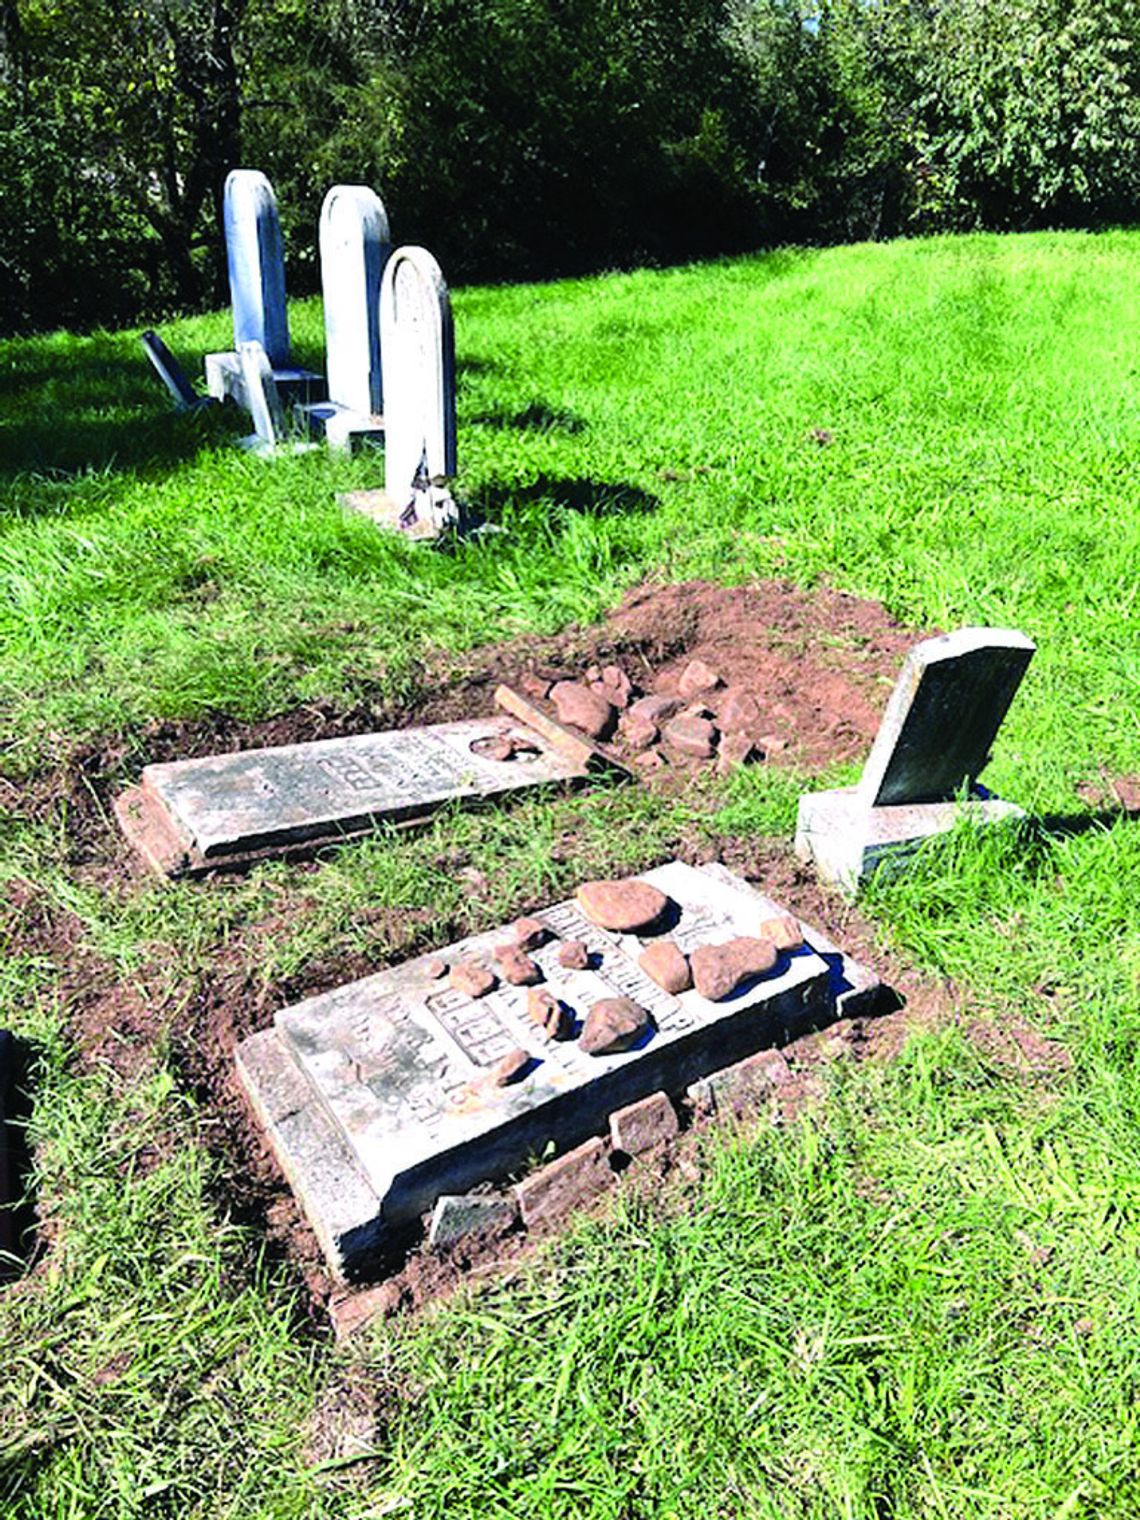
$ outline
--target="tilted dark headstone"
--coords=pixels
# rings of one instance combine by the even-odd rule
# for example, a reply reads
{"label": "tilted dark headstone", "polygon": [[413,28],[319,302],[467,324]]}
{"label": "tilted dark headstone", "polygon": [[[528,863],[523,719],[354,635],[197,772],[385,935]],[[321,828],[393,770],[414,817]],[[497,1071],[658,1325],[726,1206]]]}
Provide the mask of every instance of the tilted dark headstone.
{"label": "tilted dark headstone", "polygon": [[214,398],[197,395],[184,372],[165,343],[156,332],[148,329],[141,334],[141,341],[148,358],[169,392],[177,410],[182,411],[196,410],[215,404]]}

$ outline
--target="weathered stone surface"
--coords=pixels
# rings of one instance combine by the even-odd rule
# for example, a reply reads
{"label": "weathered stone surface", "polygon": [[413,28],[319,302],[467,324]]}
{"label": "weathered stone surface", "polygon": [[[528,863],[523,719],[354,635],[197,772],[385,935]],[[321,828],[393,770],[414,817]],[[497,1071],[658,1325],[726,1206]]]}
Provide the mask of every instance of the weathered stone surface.
{"label": "weathered stone surface", "polygon": [[718,731],[710,720],[702,717],[681,715],[671,720],[663,729],[664,741],[680,752],[694,758],[705,759],[711,758],[715,751]]}
{"label": "weathered stone surface", "polygon": [[373,190],[364,185],[335,185],[325,195],[320,217],[319,243],[326,345],[327,400],[369,424],[383,413],[379,318],[379,300],[382,271],[390,252],[389,223],[383,204]]}
{"label": "weathered stone surface", "polygon": [[541,970],[533,960],[515,945],[499,947],[495,952],[503,979],[512,985],[519,986],[528,986],[536,984],[543,979]]}
{"label": "weathered stone surface", "polygon": [[639,958],[638,964],[652,980],[669,993],[678,994],[693,986],[691,971],[685,956],[672,939],[663,939],[655,942],[646,948]]}
{"label": "weathered stone surface", "polygon": [[632,933],[648,931],[662,918],[668,907],[668,897],[642,879],[589,880],[578,887],[576,898],[588,921],[604,929]]}
{"label": "weathered stone surface", "polygon": [[644,750],[656,741],[659,735],[658,726],[652,720],[632,712],[623,715],[619,723],[619,735],[634,750]]}
{"label": "weathered stone surface", "polygon": [[491,1079],[497,1087],[506,1087],[522,1079],[532,1063],[532,1057],[524,1047],[518,1046],[507,1052],[491,1069]]}
{"label": "weathered stone surface", "polygon": [[573,1030],[573,1019],[570,1012],[563,1003],[545,988],[533,987],[527,993],[527,1013],[551,1040],[563,1040],[571,1037]]}
{"label": "weathered stone surface", "polygon": [[430,978],[438,980],[447,974],[449,969],[447,962],[441,958],[433,958],[426,963],[425,972]]}
{"label": "weathered stone surface", "polygon": [[687,1097],[700,1114],[713,1114],[722,1109],[729,1109],[792,1081],[792,1072],[785,1057],[778,1049],[760,1051],[740,1061],[705,1076],[688,1088]]}
{"label": "weathered stone surface", "polygon": [[452,967],[449,978],[450,986],[467,997],[476,998],[484,997],[496,987],[497,981],[495,974],[485,967],[470,961],[462,961]]}
{"label": "weathered stone surface", "polygon": [[[586,766],[533,735],[524,736],[537,753],[503,765],[471,748],[481,740],[518,733],[520,724],[506,715],[156,764],[144,768],[141,786],[124,795],[151,797],[174,824],[186,848],[192,848],[205,864],[272,848],[284,849],[322,839],[339,839],[389,820],[398,822],[427,815],[443,804],[583,777]],[[136,828],[126,808],[115,807],[125,831],[133,840]]]}
{"label": "weathered stone surface", "polygon": [[587,1054],[598,1056],[610,1055],[630,1049],[650,1029],[650,1016],[647,1010],[628,997],[600,999],[590,1009],[584,1021],[578,1045]]}
{"label": "weathered stone surface", "polygon": [[614,1174],[610,1166],[607,1145],[599,1138],[592,1138],[534,1173],[514,1188],[525,1226],[530,1229],[558,1221],[574,1208],[590,1200],[614,1181]]}
{"label": "weathered stone surface", "polygon": [[590,964],[590,953],[583,941],[574,939],[565,941],[560,945],[558,953],[558,962],[561,967],[572,970],[586,970]]}
{"label": "weathered stone surface", "polygon": [[518,1217],[518,1206],[514,1198],[501,1195],[475,1194],[445,1194],[438,1199],[433,1211],[428,1233],[428,1246],[436,1250],[446,1250],[467,1239],[500,1235],[513,1227]]}
{"label": "weathered stone surface", "polygon": [[518,919],[514,925],[515,943],[520,950],[528,952],[541,947],[550,937],[550,931],[540,920],[529,916]]}
{"label": "weathered stone surface", "polygon": [[545,677],[533,672],[527,672],[520,677],[519,685],[524,694],[534,699],[545,700],[551,692],[554,682],[551,678]]}
{"label": "weathered stone surface", "polygon": [[652,772],[664,769],[667,765],[665,758],[656,750],[647,750],[633,756],[633,762],[640,770]]}
{"label": "weathered stone surface", "polygon": [[752,728],[761,720],[761,708],[755,696],[744,688],[731,686],[718,704],[718,725],[725,734]]}
{"label": "weathered stone surface", "polygon": [[703,660],[697,659],[689,662],[682,672],[678,682],[678,692],[686,699],[716,690],[723,685],[722,676]]}
{"label": "weathered stone surface", "polygon": [[404,1304],[405,1289],[402,1283],[394,1279],[371,1288],[335,1293],[329,1301],[328,1310],[337,1342],[342,1342],[377,1320],[394,1316]]}
{"label": "weathered stone surface", "polygon": [[690,962],[694,983],[698,994],[717,1003],[730,996],[745,982],[769,972],[777,965],[778,953],[771,940],[748,937],[740,937],[720,945],[701,945],[691,953]]}
{"label": "weathered stone surface", "polygon": [[728,774],[742,765],[754,763],[762,758],[762,752],[745,733],[726,734],[721,740],[717,752],[718,761],[717,768],[720,775]]}
{"label": "weathered stone surface", "polygon": [[558,720],[577,728],[593,739],[606,738],[613,730],[617,715],[614,705],[605,697],[588,687],[576,682],[562,681],[552,688],[550,695],[555,704]]}
{"label": "weathered stone surface", "polygon": [[804,945],[803,934],[798,920],[790,914],[781,914],[763,920],[758,927],[757,932],[760,938],[769,940],[779,952],[784,952],[798,950]]}
{"label": "weathered stone surface", "polygon": [[597,676],[589,681],[590,687],[620,709],[627,708],[632,698],[633,688],[630,679],[619,666],[610,664],[604,667],[598,672]]}
{"label": "weathered stone surface", "polygon": [[790,746],[787,739],[777,733],[769,733],[760,736],[759,745],[766,756],[786,752]]}
{"label": "weathered stone surface", "polygon": [[[429,959],[490,965],[491,950],[509,936],[510,927],[478,935],[276,1013],[275,1028],[242,1042],[237,1059],[281,1164],[289,1176],[335,1270],[354,1277],[374,1269],[377,1257],[445,1193],[466,1193],[509,1174],[551,1144],[572,1147],[605,1128],[611,1113],[655,1091],[681,1091],[705,1074],[774,1041],[788,1039],[826,1018],[827,965],[809,951],[784,961],[780,970],[719,1006],[691,991],[674,996],[657,986],[636,963],[644,944],[588,923],[574,899],[537,912],[554,937],[533,953],[550,985],[571,1010],[585,1011],[602,998],[629,998],[651,1013],[652,1023],[634,1048],[607,1055],[588,1055],[574,1039],[553,1040],[527,1012],[528,990],[504,983],[476,1000],[425,974]],[[742,882],[673,862],[645,875],[672,902],[668,931],[685,954],[706,942],[752,933],[757,920],[777,912]],[[501,1089],[487,1079],[490,1069],[516,1046],[529,1050],[534,1064],[524,1079]],[[558,953],[567,939],[580,939],[590,951],[590,969],[574,971],[558,967]]]}
{"label": "weathered stone surface", "polygon": [[648,695],[634,701],[628,710],[630,716],[645,719],[659,726],[679,712],[685,704],[685,700],[676,696],[656,695]]}
{"label": "weathered stone surface", "polygon": [[677,1114],[667,1095],[659,1091],[610,1115],[610,1135],[613,1148],[629,1156],[642,1154],[676,1135],[679,1129]]}

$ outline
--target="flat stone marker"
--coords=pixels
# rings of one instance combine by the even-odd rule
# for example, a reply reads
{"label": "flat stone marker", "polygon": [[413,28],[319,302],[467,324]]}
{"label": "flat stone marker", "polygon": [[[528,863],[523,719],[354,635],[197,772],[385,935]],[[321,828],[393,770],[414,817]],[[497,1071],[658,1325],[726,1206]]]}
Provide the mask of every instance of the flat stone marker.
{"label": "flat stone marker", "polygon": [[240,352],[243,343],[259,342],[268,357],[275,383],[292,395],[308,395],[321,377],[293,365],[290,354],[283,245],[275,195],[266,175],[253,169],[234,169],[226,178],[223,199],[223,219],[233,320],[234,350],[205,356],[205,369],[208,393],[218,401],[232,400],[248,410]]}
{"label": "flat stone marker", "polygon": [[320,218],[319,240],[326,339],[327,399],[305,407],[311,427],[323,434],[331,449],[348,450],[358,438],[382,439],[384,434],[379,308],[381,277],[390,252],[389,222],[380,198],[366,185],[337,185],[326,194]]}
{"label": "flat stone marker", "polygon": [[[153,868],[167,875],[193,874],[219,866],[360,835],[383,823],[417,822],[446,803],[492,797],[545,784],[571,784],[603,766],[593,747],[536,715],[536,727],[508,715],[227,754],[146,766],[139,784],[116,799],[115,810],[125,834]],[[515,739],[512,758],[495,758],[496,741]],[[518,713],[527,714],[525,700],[510,692]]]}
{"label": "flat stone marker", "polygon": [[[1020,632],[991,628],[968,628],[917,643],[907,656],[858,786],[803,795],[799,804],[795,848],[800,859],[814,862],[821,876],[852,894],[888,856],[897,862],[929,836],[950,829],[964,809],[984,824],[1023,814],[1018,806],[990,796],[978,783],[992,744],[1035,651],[1035,644]],[[958,803],[965,788],[967,801]]]}
{"label": "flat stone marker", "polygon": [[448,523],[459,516],[450,489],[457,470],[454,332],[449,294],[437,261],[426,249],[412,246],[396,249],[385,267],[380,296],[380,323],[385,404],[385,491],[398,512],[413,522]]}
{"label": "flat stone marker", "polygon": [[[554,1041],[527,1015],[527,988],[502,982],[486,996],[472,1000],[432,974],[431,962],[473,959],[494,967],[493,950],[511,936],[505,930],[479,935],[278,1012],[273,1027],[242,1042],[237,1053],[239,1075],[334,1270],[350,1278],[363,1277],[389,1242],[439,1199],[503,1177],[542,1155],[552,1142],[560,1155],[607,1131],[609,1114],[660,1090],[678,1093],[702,1076],[832,1017],[828,967],[809,945],[781,958],[769,976],[747,983],[724,1002],[708,1002],[692,989],[674,997],[657,986],[637,966],[646,939],[604,931],[587,921],[572,898],[534,914],[555,936],[532,953],[551,993],[573,1009],[578,1022],[598,999],[625,996],[649,1010],[655,1026],[636,1048],[608,1055],[588,1056],[574,1039]],[[673,861],[641,877],[667,894],[677,910],[668,931],[685,952],[754,932],[764,910],[754,891],[735,878],[727,881]],[[525,1076],[507,1087],[487,1083],[488,1070],[519,1046],[533,1058]],[[590,970],[564,970],[556,958],[562,939],[583,940],[592,952]]]}

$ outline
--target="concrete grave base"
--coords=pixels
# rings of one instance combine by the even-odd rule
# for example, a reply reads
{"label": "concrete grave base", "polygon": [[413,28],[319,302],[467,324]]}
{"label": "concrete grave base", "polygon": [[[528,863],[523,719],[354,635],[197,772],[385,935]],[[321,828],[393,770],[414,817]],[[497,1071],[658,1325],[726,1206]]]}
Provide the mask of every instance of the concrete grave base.
{"label": "concrete grave base", "polygon": [[313,435],[324,440],[331,451],[348,453],[361,443],[383,444],[385,432],[384,419],[379,415],[363,415],[340,403],[327,399],[300,405],[297,409],[298,417]]}
{"label": "concrete grave base", "polygon": [[981,793],[961,802],[955,801],[871,806],[861,788],[853,787],[805,794],[799,800],[794,848],[799,860],[813,864],[821,878],[851,897],[881,866],[902,864],[925,839],[948,831],[964,816],[979,824],[991,824],[1025,816],[1024,810],[1015,804]]}
{"label": "concrete grave base", "polygon": [[[219,402],[232,401],[244,410],[250,409],[239,352],[227,351],[207,354],[204,359],[205,376],[208,395]],[[273,366],[272,377],[284,401],[302,404],[316,402],[324,390],[324,379],[320,374],[295,366]]]}
{"label": "concrete grave base", "polygon": [[406,521],[407,509],[403,508],[382,489],[362,489],[340,493],[336,497],[337,503],[343,508],[369,518],[379,526],[400,533],[411,541],[436,542],[448,528],[449,524],[428,519],[417,518],[410,523]]}
{"label": "concrete grave base", "polygon": [[[573,899],[536,913],[553,938],[532,953],[551,992],[579,1017],[600,997],[629,996],[652,1014],[652,1029],[633,1049],[590,1057],[572,1040],[554,1040],[527,1016],[525,988],[501,983],[486,996],[474,1000],[437,978],[435,961],[489,964],[506,931],[479,935],[277,1013],[273,1027],[244,1041],[236,1052],[240,1080],[334,1272],[350,1281],[368,1277],[438,1199],[525,1172],[552,1149],[559,1159],[517,1192],[524,1223],[533,1224],[555,1207],[550,1198],[586,1194],[611,1177],[607,1139],[613,1118],[634,1149],[636,1106],[656,1093],[680,1095],[701,1078],[834,1020],[843,992],[858,992],[867,1008],[876,979],[832,951],[829,941],[806,926],[805,945],[719,1003],[709,1002],[692,989],[674,997],[649,980],[637,962],[647,938],[604,931],[586,920]],[[672,862],[641,877],[668,895],[675,912],[669,931],[684,952],[753,932],[779,908],[731,873]],[[503,1088],[486,1081],[495,1063],[520,1046],[532,1059],[524,1079]],[[592,953],[589,970],[562,970],[557,955],[563,939],[581,939]],[[670,1128],[664,1108],[652,1117],[663,1138]]]}

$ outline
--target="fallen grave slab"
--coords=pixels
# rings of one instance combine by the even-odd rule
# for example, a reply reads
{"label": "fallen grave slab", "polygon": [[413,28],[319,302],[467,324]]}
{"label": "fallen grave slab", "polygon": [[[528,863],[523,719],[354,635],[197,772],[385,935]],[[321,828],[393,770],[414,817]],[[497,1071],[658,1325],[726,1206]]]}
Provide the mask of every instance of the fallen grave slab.
{"label": "fallen grave slab", "polygon": [[[441,967],[474,961],[493,968],[503,930],[478,935],[278,1012],[273,1027],[242,1042],[236,1055],[241,1081],[334,1271],[350,1280],[362,1279],[438,1199],[516,1174],[544,1155],[586,1154],[592,1168],[611,1116],[656,1093],[680,1094],[701,1078],[836,1017],[836,989],[861,983],[858,975],[838,978],[827,956],[816,953],[810,929],[803,947],[781,953],[770,974],[746,982],[722,1002],[709,1002],[692,989],[673,995],[654,983],[637,963],[652,935],[611,932],[589,921],[574,898],[533,914],[551,935],[530,952],[550,993],[571,1011],[576,1034],[588,1009],[603,998],[630,998],[651,1014],[649,1031],[633,1048],[590,1056],[575,1039],[555,1038],[528,1014],[528,987],[500,981],[483,997],[466,996],[441,976]],[[638,878],[668,895],[671,911],[656,931],[669,934],[685,954],[747,934],[781,910],[738,878],[673,861]],[[489,1075],[521,1049],[529,1058],[520,1078],[498,1087]],[[584,970],[561,965],[561,945],[580,940],[590,953]]]}
{"label": "fallen grave slab", "polygon": [[496,697],[510,712],[483,718],[149,765],[143,769],[141,782],[115,801],[115,811],[126,837],[155,871],[172,876],[186,875],[360,835],[382,823],[403,824],[419,821],[445,804],[493,797],[542,785],[575,783],[609,765],[595,748],[538,713],[531,715],[526,700],[504,689]]}

